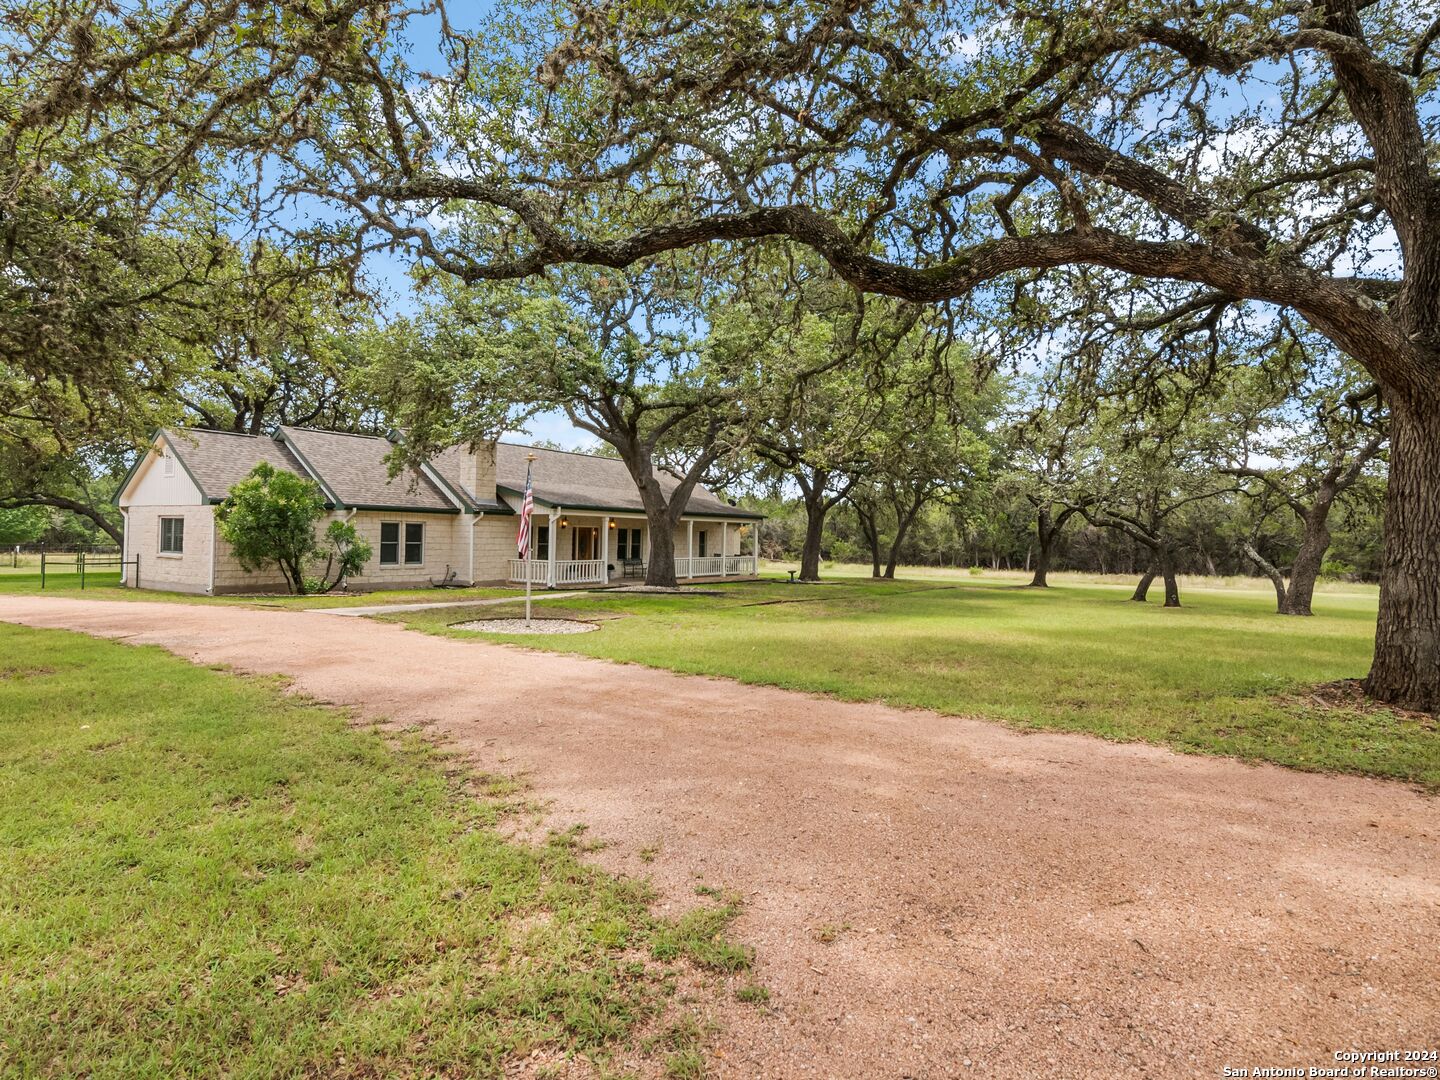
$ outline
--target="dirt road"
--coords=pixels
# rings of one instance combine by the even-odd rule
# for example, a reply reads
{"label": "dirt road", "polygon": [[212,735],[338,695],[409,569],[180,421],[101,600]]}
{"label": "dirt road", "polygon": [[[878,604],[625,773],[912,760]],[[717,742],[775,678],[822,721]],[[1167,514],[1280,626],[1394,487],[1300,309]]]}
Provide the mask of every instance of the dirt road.
{"label": "dirt road", "polygon": [[158,644],[192,660],[290,676],[299,692],[405,723],[426,723],[472,752],[486,769],[527,774],[538,796],[554,800],[556,826],[580,820],[613,845],[598,857],[613,869],[653,878],[671,905],[690,905],[697,882],[738,889],[747,904],[734,934],[755,947],[772,1008],[724,1004],[712,1074],[735,1077],[1206,1077],[1228,1066],[1331,1065],[1334,1050],[1440,1047],[1440,802],[1392,783],[1313,775],[1060,734],[1020,735],[1002,726],[491,645],[436,638],[363,619],[244,608],[0,597],[0,619]]}

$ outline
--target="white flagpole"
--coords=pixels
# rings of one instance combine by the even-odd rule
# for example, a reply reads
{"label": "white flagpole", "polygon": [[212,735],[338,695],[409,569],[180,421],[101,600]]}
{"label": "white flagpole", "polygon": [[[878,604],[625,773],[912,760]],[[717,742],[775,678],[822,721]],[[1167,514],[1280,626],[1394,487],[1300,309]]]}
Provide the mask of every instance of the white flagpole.
{"label": "white flagpole", "polygon": [[[532,590],[531,558],[534,547],[535,529],[532,512],[527,537],[525,560],[525,618],[527,631],[531,630],[532,600],[531,596]],[[527,495],[533,499],[533,481],[532,477],[533,463],[538,457],[532,453],[527,456]]]}

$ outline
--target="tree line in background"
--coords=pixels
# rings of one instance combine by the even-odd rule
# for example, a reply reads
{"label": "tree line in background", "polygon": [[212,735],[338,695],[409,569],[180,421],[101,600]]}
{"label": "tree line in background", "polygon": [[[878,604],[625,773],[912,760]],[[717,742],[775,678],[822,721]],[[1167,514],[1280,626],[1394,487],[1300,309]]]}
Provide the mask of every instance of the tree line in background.
{"label": "tree line in background", "polygon": [[[775,10],[699,0],[593,8],[514,0],[463,26],[429,3],[55,5],[17,1],[0,41],[12,77],[0,89],[0,508],[52,507],[116,531],[95,490],[157,422],[191,421],[254,433],[283,420],[362,430],[398,423],[411,457],[484,437],[556,408],[625,461],[663,549],[687,488],[700,481],[794,500],[805,516],[798,551],[806,577],[849,531],[882,576],[917,551],[945,515],[964,533],[1023,531],[1038,586],[1049,568],[1107,552],[1177,603],[1182,570],[1246,561],[1275,584],[1278,611],[1303,615],[1328,558],[1375,571],[1382,590],[1369,692],[1386,702],[1440,709],[1440,201],[1436,25],[1416,8],[1342,0],[1170,6],[1052,0],[1017,11],[945,0],[890,5],[814,0]],[[365,277],[375,258],[400,256],[422,292],[417,315],[381,325]],[[1363,541],[1378,497],[1384,499],[1381,551]],[[680,477],[679,499],[655,482],[660,468]]]}

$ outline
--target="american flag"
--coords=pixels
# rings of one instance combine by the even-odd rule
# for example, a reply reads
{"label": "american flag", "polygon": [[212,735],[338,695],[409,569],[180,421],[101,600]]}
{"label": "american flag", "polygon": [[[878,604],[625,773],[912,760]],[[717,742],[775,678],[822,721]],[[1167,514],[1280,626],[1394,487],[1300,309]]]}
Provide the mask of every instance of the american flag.
{"label": "american flag", "polygon": [[531,520],[533,512],[533,493],[531,477],[531,467],[527,465],[527,474],[520,516],[520,524],[517,542],[518,556],[523,559],[527,557],[531,540]]}

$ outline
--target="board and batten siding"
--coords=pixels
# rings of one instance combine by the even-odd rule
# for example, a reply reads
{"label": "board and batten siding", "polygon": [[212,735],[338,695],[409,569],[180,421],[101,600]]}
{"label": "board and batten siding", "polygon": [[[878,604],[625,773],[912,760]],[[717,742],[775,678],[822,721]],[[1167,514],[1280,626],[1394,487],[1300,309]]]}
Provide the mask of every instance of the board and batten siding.
{"label": "board and batten siding", "polygon": [[[156,446],[147,453],[147,458],[131,483],[121,505],[125,512],[125,554],[128,559],[139,558],[140,587],[204,594],[211,586],[213,516],[200,491],[168,448]],[[160,552],[160,518],[180,518],[185,520],[183,550],[180,554]],[[135,571],[126,566],[127,581]]]}

